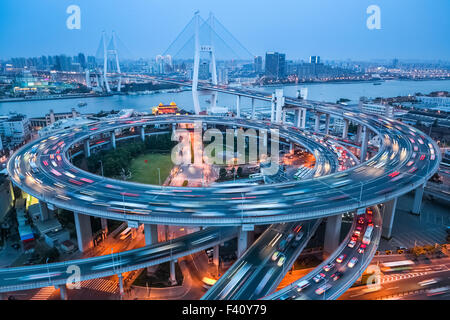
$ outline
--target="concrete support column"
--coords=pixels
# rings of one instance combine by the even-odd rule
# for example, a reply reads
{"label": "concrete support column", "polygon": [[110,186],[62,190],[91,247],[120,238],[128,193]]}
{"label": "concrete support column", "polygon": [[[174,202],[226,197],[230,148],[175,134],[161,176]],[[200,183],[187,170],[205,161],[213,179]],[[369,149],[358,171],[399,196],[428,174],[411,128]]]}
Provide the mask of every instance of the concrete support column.
{"label": "concrete support column", "polygon": [[111,144],[113,149],[116,149],[116,138],[115,133],[113,130],[111,133]]}
{"label": "concrete support column", "polygon": [[348,137],[349,120],[348,119],[344,119],[344,123],[342,137],[343,139],[347,139]]}
{"label": "concrete support column", "polygon": [[362,139],[360,153],[360,161],[363,162],[365,161],[367,155],[368,141],[368,135],[369,133],[367,127],[364,126],[362,134]]}
{"label": "concrete support column", "polygon": [[342,220],[342,215],[338,213],[338,215],[327,217],[324,244],[324,255],[327,257],[336,250],[339,245],[340,236]]}
{"label": "concrete support column", "polygon": [[272,94],[271,105],[270,121],[273,122],[274,122],[275,117],[274,119],[275,105],[275,94]]}
{"label": "concrete support column", "polygon": [[255,99],[253,98],[251,98],[251,119],[254,120],[255,118]]}
{"label": "concrete support column", "polygon": [[145,139],[145,126],[141,126],[140,131],[141,139],[144,143]]}
{"label": "concrete support column", "polygon": [[118,273],[119,287],[119,292],[121,297],[123,296],[124,292],[123,276],[121,273],[119,275]]}
{"label": "concrete support column", "polygon": [[424,184],[420,186],[415,190],[414,202],[413,203],[412,213],[418,215],[420,214],[422,201],[424,190],[425,184]]}
{"label": "concrete support column", "polygon": [[60,296],[61,300],[68,300],[67,291],[66,285],[65,284],[63,285],[59,285],[58,287],[60,291]]}
{"label": "concrete support column", "polygon": [[157,243],[158,243],[158,234],[157,225],[149,224],[144,224],[145,246],[146,245],[151,245]]}
{"label": "concrete support column", "polygon": [[362,142],[361,141],[362,127],[363,129],[362,125],[358,124],[357,127],[356,141],[354,142],[358,143]]}
{"label": "concrete support column", "polygon": [[302,109],[298,108],[296,110],[295,108],[294,115],[294,126],[298,128],[300,127],[301,115],[301,110]]}
{"label": "concrete support column", "polygon": [[382,237],[389,240],[392,236],[392,230],[394,219],[397,201],[397,198],[394,199],[385,203],[384,202],[383,218],[382,216],[383,221],[382,228]]}
{"label": "concrete support column", "polygon": [[236,115],[239,119],[240,115],[240,104],[241,96],[239,95],[237,95],[236,100]]}
{"label": "concrete support column", "polygon": [[325,134],[327,135],[329,134],[330,118],[330,114],[326,114],[326,121],[325,130]]}
{"label": "concrete support column", "polygon": [[40,217],[41,221],[45,221],[48,220],[49,216],[49,210],[47,204],[47,203],[40,201],[39,200]]}
{"label": "concrete support column", "polygon": [[175,264],[177,261],[178,260],[174,260],[170,261],[170,281],[171,285],[175,285],[177,284],[175,270]]}
{"label": "concrete support column", "polygon": [[74,217],[77,236],[77,239],[79,251],[83,252],[88,249],[93,247],[92,236],[92,232],[91,225],[90,216],[85,215],[80,213],[74,212]]}
{"label": "concrete support column", "polygon": [[105,234],[105,236],[108,232],[108,230],[107,219],[103,218],[101,218],[101,227]]}
{"label": "concrete support column", "polygon": [[86,158],[90,157],[91,153],[90,152],[89,139],[88,139],[84,141],[84,153]]}
{"label": "concrete support column", "polygon": [[248,245],[248,235],[249,231],[245,231],[241,228],[239,231],[238,236],[237,253],[237,257],[240,258],[247,249]]}
{"label": "concrete support column", "polygon": [[320,119],[321,115],[320,113],[316,113],[315,116],[315,123],[314,130],[315,132],[319,132],[320,130]]}
{"label": "concrete support column", "polygon": [[283,89],[276,89],[275,95],[276,97],[276,114],[275,121],[276,123],[280,123],[282,120],[282,109],[284,105],[284,96]]}
{"label": "concrete support column", "polygon": [[220,267],[219,266],[219,251],[220,245],[216,245],[215,247],[214,245],[213,252],[213,263],[216,268]]}
{"label": "concrete support column", "polygon": [[294,143],[292,142],[290,142],[289,147],[290,153],[293,154],[294,152]]}

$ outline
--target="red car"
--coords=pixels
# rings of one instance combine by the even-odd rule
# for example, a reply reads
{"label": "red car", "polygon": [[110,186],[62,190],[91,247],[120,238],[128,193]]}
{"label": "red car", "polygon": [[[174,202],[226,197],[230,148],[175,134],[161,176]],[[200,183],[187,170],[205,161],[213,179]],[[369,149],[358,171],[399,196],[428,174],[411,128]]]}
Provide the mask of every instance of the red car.
{"label": "red car", "polygon": [[361,244],[361,245],[358,250],[358,253],[363,254],[365,250],[366,246],[366,244]]}
{"label": "red car", "polygon": [[342,263],[345,259],[347,256],[346,254],[341,254],[336,260],[337,263]]}

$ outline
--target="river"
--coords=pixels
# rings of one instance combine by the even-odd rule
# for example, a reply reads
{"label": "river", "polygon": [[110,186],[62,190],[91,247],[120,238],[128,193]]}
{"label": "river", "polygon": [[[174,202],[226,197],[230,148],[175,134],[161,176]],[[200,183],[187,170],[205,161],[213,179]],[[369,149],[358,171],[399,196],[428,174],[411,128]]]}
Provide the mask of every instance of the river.
{"label": "river", "polygon": [[[0,115],[5,115],[12,111],[25,114],[29,117],[36,117],[45,115],[51,108],[56,112],[70,112],[71,108],[75,108],[82,113],[95,113],[101,111],[117,110],[130,108],[140,111],[151,112],[151,108],[161,102],[167,104],[173,101],[181,108],[189,111],[193,110],[192,94],[189,90],[177,93],[161,93],[150,95],[118,95],[103,97],[76,99],[43,100],[39,101],[0,102]],[[302,87],[308,88],[308,99],[320,101],[335,102],[341,98],[351,99],[351,103],[357,103],[359,97],[364,96],[370,98],[412,95],[418,92],[425,94],[441,90],[450,91],[450,80],[425,81],[391,80],[378,85],[368,82],[326,83],[320,83],[271,87],[260,87],[256,89],[271,93],[277,88],[283,88],[286,96],[296,96],[298,90]],[[218,94],[218,106],[227,106],[233,109],[237,100],[233,95]],[[210,96],[200,96],[201,108],[206,109],[209,105],[206,101]],[[241,102],[241,109],[250,108],[250,100],[243,98]],[[268,106],[268,102],[255,102],[257,108]],[[86,102],[87,106],[79,108],[78,103],[82,101]]]}

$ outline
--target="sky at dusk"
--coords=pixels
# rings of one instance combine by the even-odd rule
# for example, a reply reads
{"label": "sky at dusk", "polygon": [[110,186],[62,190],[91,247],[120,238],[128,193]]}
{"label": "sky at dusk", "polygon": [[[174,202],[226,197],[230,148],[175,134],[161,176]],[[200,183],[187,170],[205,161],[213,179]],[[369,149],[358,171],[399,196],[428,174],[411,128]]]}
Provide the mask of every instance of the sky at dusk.
{"label": "sky at dusk", "polygon": [[[206,20],[211,10],[217,18],[253,55],[264,55],[266,51],[277,51],[286,53],[288,59],[305,59],[311,55],[320,55],[322,59],[355,60],[386,59],[434,59],[450,60],[450,18],[450,0],[316,0],[189,0],[127,0],[0,0],[0,59],[20,56],[24,57],[63,54],[74,55],[80,52],[95,56],[103,29],[109,33],[114,30],[134,58],[152,58],[164,51],[190,20],[196,10],[200,10],[200,15]],[[381,10],[381,30],[369,30],[366,25],[367,16],[366,10],[369,5],[378,5]],[[81,10],[81,30],[69,30],[66,26],[68,5],[78,5]]]}

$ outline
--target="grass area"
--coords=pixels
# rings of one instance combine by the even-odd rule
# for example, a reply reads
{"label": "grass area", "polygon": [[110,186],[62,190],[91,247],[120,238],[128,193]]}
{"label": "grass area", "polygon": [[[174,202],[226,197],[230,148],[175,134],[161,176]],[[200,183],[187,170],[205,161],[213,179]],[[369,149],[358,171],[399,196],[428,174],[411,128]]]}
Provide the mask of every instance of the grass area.
{"label": "grass area", "polygon": [[170,153],[166,154],[153,153],[149,153],[140,156],[132,160],[132,162],[130,166],[130,170],[132,174],[130,181],[149,184],[159,185],[158,169],[156,168],[160,168],[161,178],[161,185],[165,180],[168,177],[173,166]]}

